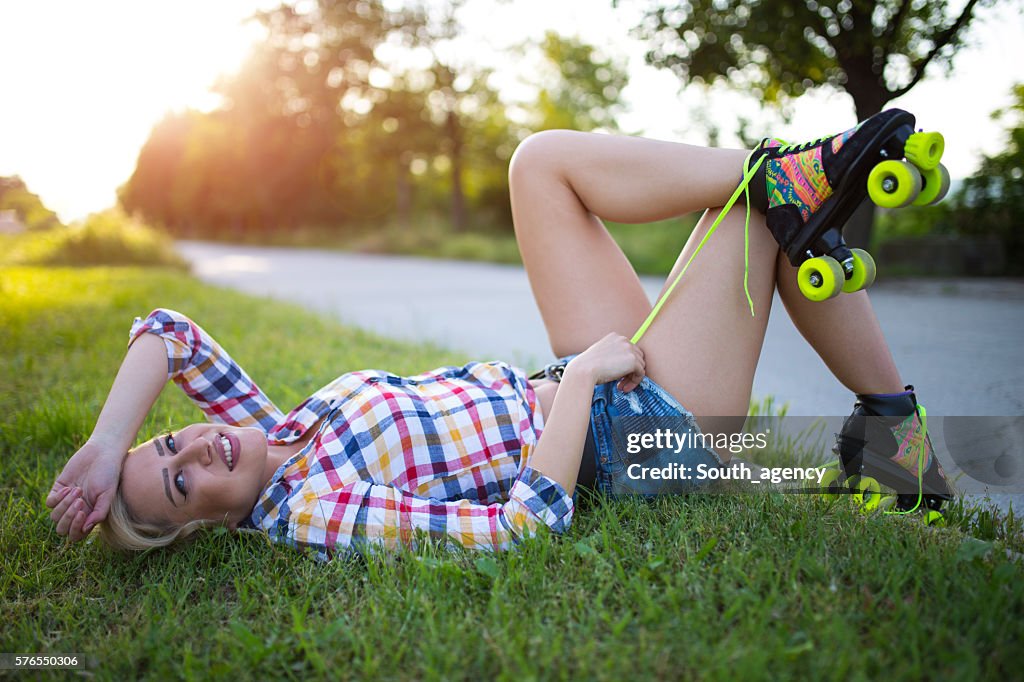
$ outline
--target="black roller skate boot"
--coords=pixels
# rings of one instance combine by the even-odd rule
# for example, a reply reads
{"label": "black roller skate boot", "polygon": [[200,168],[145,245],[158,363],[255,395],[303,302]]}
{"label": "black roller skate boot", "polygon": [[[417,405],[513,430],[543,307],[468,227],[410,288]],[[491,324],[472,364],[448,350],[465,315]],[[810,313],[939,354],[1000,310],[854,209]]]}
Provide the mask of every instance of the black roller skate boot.
{"label": "black roller skate boot", "polygon": [[[953,492],[946,479],[927,432],[927,418],[925,408],[918,404],[911,385],[904,393],[881,395],[858,395],[853,413],[846,419],[834,449],[839,457],[839,468],[826,473],[821,484],[832,492],[852,492],[866,511],[881,507],[892,508],[892,513],[909,513],[920,510],[924,512],[926,524],[941,523],[940,505],[952,498]],[[882,485],[893,492],[882,494]]]}
{"label": "black roller skate boot", "polygon": [[875,276],[875,262],[865,250],[848,248],[842,236],[842,226],[869,195],[876,204],[890,208],[938,202],[948,190],[949,175],[939,162],[945,146],[940,133],[914,132],[915,117],[900,109],[891,109],[875,115],[843,133],[792,146],[772,138],[764,138],[748,159],[743,180],[749,183],[750,204],[764,213],[768,227],[791,263],[799,268],[798,281],[801,291],[811,300],[827,300],[842,291],[853,292],[870,286]]}

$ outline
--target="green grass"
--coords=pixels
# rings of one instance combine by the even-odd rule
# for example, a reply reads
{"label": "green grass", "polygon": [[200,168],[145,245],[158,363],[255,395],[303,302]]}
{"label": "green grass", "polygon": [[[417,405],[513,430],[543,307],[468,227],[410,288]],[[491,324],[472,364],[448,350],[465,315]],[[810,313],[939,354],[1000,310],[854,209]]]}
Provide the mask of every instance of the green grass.
{"label": "green grass", "polygon": [[[406,374],[467,359],[437,348],[403,345],[340,327],[292,307],[216,290],[177,272],[154,269],[8,269],[0,269],[0,552],[1,652],[85,653],[99,679],[450,679],[745,679],[1012,678],[1024,656],[1024,572],[999,537],[981,541],[955,529],[930,529],[913,519],[859,515],[846,504],[774,493],[693,496],[642,502],[581,498],[572,528],[564,538],[541,534],[513,553],[498,555],[450,552],[429,545],[415,552],[339,560],[325,566],[260,538],[212,531],[184,548],[132,556],[114,555],[98,544],[65,545],[52,529],[42,502],[56,472],[87,436],[122,356],[131,319],[159,305],[184,310],[211,331],[285,410],[346,369],[382,367]],[[200,416],[176,390],[167,390],[141,434],[194,421]]]}

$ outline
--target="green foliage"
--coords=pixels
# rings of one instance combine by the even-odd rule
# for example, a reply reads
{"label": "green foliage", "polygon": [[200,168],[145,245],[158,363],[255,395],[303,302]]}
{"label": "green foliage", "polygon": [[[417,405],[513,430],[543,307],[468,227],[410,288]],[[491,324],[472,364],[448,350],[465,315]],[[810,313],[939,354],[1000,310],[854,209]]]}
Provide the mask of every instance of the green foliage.
{"label": "green foliage", "polygon": [[248,234],[264,239],[314,226],[330,226],[339,233],[352,233],[367,224],[393,222],[410,226],[417,214],[446,211],[455,233],[471,233],[480,223],[510,231],[507,165],[518,142],[536,126],[612,127],[625,77],[622,66],[578,41],[548,36],[543,47],[555,76],[540,84],[540,104],[516,105],[529,111],[512,121],[489,72],[450,48],[461,30],[456,17],[461,1],[403,3],[402,8],[379,0],[340,3],[318,0],[284,5],[256,15],[268,32],[238,73],[218,84],[223,106],[207,113],[192,111],[172,113],[155,126],[119,199],[125,208],[178,235],[238,239]]}
{"label": "green foliage", "polygon": [[1020,227],[1024,219],[1024,84],[1018,84],[1013,89],[1014,102],[1007,108],[994,112],[992,117],[1006,124],[1006,141],[1001,152],[993,156],[984,157],[978,171],[965,181],[955,200],[955,206],[951,216],[953,231],[966,235],[996,235],[1004,242],[1008,274],[1024,275],[1024,236]]}
{"label": "green foliage", "polygon": [[740,0],[695,0],[682,4],[660,0],[651,0],[636,33],[652,43],[646,59],[652,64],[672,69],[684,82],[726,82],[752,93],[756,98],[774,102],[798,96],[810,89],[826,85],[848,92],[853,97],[859,120],[880,111],[885,103],[908,92],[924,75],[928,66],[951,67],[953,56],[962,45],[977,6],[994,5],[994,0],[968,0],[967,4],[948,2],[910,2],[903,0],[875,0],[868,2],[841,0],[761,0],[752,3]]}
{"label": "green foliage", "polygon": [[610,131],[619,129],[616,118],[625,108],[620,95],[628,82],[627,66],[620,60],[600,55],[597,49],[576,39],[563,37],[549,30],[540,46],[550,74],[543,83],[534,106],[533,130],[556,129],[567,129],[587,131],[599,128]]}
{"label": "green foliage", "polygon": [[6,238],[6,247],[0,261],[6,264],[66,266],[127,265],[155,265],[186,269],[186,263],[176,251],[170,238],[163,233],[131,219],[118,210],[112,209],[105,212],[91,215],[81,224]]}
{"label": "green foliage", "polygon": [[0,176],[0,211],[14,210],[20,220],[29,231],[45,230],[63,226],[56,214],[45,206],[37,195],[29,191],[26,185],[19,176],[7,177]]}
{"label": "green foliage", "polygon": [[[879,220],[879,242],[899,238],[934,238],[939,236],[979,238],[996,238],[1002,245],[1003,251],[998,260],[1006,265],[1003,272],[989,274],[1024,275],[1024,234],[1020,228],[1024,217],[1024,83],[1013,87],[1013,104],[992,113],[993,118],[1006,125],[1006,136],[1001,152],[983,158],[979,169],[960,186],[958,190],[936,206],[912,207],[883,213]],[[986,264],[991,264],[996,259],[985,257]]]}
{"label": "green foliage", "polygon": [[895,238],[912,237],[926,237],[930,235],[953,234],[954,229],[951,218],[953,197],[949,197],[936,206],[910,206],[902,209],[880,212],[877,221],[876,245]]}
{"label": "green foliage", "polygon": [[636,271],[641,274],[666,275],[670,272],[699,218],[698,213],[690,215],[639,225],[607,223],[608,230],[619,245]]}
{"label": "green foliage", "polygon": [[[188,312],[220,340],[279,405],[287,409],[341,372],[373,365],[405,373],[467,360],[435,348],[399,344],[345,328],[290,306],[210,288],[176,272],[120,268],[80,270],[0,269],[0,373],[0,453],[0,597],[4,605],[0,642],[7,652],[83,652],[91,667],[84,672],[101,680],[140,679],[595,679],[1007,679],[1015,676],[1024,653],[1024,569],[1003,551],[1008,542],[995,530],[976,540],[955,529],[928,529],[914,519],[859,515],[848,504],[777,494],[738,494],[610,501],[581,492],[571,530],[564,538],[543,534],[504,555],[442,550],[429,544],[409,552],[337,560],[324,566],[258,536],[210,532],[180,549],[127,556],[113,555],[98,544],[66,545],[54,532],[42,502],[56,472],[87,436],[122,357],[130,319],[160,305]],[[199,413],[178,390],[167,390],[143,427],[142,436],[198,419]]]}
{"label": "green foliage", "polygon": [[513,264],[521,263],[518,246],[513,235],[502,233],[483,233],[479,232],[457,233],[453,231],[449,221],[438,216],[430,219],[422,215],[412,227],[395,223],[382,227],[364,231],[340,242],[339,246],[345,249],[365,253],[381,253],[413,255],[422,257],[482,261]]}

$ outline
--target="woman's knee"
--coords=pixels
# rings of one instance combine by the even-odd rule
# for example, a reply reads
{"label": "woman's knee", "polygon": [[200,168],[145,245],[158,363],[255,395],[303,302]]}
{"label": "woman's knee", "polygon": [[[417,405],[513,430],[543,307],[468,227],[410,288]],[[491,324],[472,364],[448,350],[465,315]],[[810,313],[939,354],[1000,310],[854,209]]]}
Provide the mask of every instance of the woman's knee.
{"label": "woman's knee", "polygon": [[532,134],[519,144],[510,162],[509,175],[510,185],[520,184],[527,180],[562,172],[562,163],[567,157],[567,148],[580,133],[568,130],[547,130]]}

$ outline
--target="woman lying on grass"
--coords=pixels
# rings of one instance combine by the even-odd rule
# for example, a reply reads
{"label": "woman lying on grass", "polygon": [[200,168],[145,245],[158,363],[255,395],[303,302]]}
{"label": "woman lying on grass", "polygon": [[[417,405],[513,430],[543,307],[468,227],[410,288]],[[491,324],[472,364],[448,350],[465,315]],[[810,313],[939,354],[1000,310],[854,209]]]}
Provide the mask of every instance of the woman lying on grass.
{"label": "woman lying on grass", "polygon": [[[406,378],[375,370],[346,373],[284,415],[203,328],[177,312],[159,309],[132,326],[129,349],[90,438],[61,471],[47,499],[58,532],[79,540],[101,521],[101,535],[115,547],[138,550],[169,544],[207,525],[257,529],[290,546],[313,549],[324,559],[344,550],[409,545],[419,532],[471,548],[506,549],[542,524],[563,533],[572,520],[574,490],[581,482],[607,494],[684,492],[701,481],[636,481],[626,475],[627,453],[615,443],[623,416],[672,418],[675,432],[737,431],[742,425],[776,287],[794,323],[841,382],[858,395],[857,414],[891,414],[892,461],[922,463],[939,494],[947,490],[931,453],[913,394],[905,389],[864,291],[821,302],[810,301],[798,290],[796,272],[777,244],[852,190],[841,182],[858,150],[873,140],[890,111],[836,137],[792,148],[767,138],[753,153],[558,130],[534,135],[518,148],[510,168],[511,203],[521,254],[556,356],[573,356],[564,368],[534,381],[504,362],[473,363]],[[674,283],[708,233],[718,231],[646,329],[652,309],[632,268],[600,220],[641,223],[727,204],[743,174],[755,212],[707,210],[667,280]],[[167,379],[173,379],[214,423],[195,423],[128,449]],[[659,453],[647,463],[658,466],[669,461],[706,470],[724,463],[713,449],[698,446]]]}

